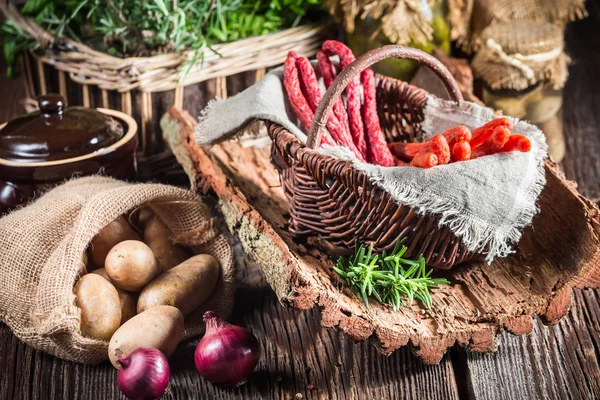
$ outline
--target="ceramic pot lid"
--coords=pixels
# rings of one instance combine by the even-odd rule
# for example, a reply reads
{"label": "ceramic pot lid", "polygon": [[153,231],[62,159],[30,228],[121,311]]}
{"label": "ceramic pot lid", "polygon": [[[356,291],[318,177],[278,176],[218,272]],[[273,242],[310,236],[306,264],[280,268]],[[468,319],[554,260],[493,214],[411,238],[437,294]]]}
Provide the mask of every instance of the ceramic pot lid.
{"label": "ceramic pot lid", "polygon": [[0,132],[0,159],[26,163],[33,162],[62,160],[89,154],[102,149],[113,144],[123,137],[123,127],[114,119],[94,109],[79,107],[67,107],[63,97],[56,94],[43,95],[38,99],[39,111],[27,114],[9,122]]}

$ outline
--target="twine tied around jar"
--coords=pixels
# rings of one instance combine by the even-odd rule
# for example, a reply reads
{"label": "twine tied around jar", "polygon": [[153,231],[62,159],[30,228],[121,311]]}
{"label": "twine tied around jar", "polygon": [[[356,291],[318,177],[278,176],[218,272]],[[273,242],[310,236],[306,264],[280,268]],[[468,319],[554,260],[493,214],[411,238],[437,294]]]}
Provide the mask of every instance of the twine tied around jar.
{"label": "twine tied around jar", "polygon": [[[488,56],[491,61],[501,61],[520,69],[527,78],[535,84],[535,73],[533,69],[526,64],[530,62],[535,63],[548,61],[552,60],[560,56],[563,50],[563,47],[558,47],[550,51],[543,53],[533,54],[528,56],[518,53],[510,55],[506,54],[503,50],[502,47],[491,38],[489,38],[485,45],[493,51]],[[496,57],[490,57],[493,53]]]}
{"label": "twine tied around jar", "polygon": [[556,88],[563,87],[568,74],[567,69],[568,57],[564,52],[564,42],[562,29],[554,24],[522,20],[491,25],[482,32],[482,40],[484,44],[474,58],[471,65],[475,76],[482,79],[491,89],[506,89],[523,90],[540,82],[549,81]]}

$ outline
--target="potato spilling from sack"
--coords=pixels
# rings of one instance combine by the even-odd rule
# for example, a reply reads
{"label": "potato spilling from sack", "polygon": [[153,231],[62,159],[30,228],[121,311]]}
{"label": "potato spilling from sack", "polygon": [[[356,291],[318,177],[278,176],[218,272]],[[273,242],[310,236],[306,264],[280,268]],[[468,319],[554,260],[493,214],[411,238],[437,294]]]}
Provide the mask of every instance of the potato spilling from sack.
{"label": "potato spilling from sack", "polygon": [[139,347],[155,347],[169,357],[183,336],[185,317],[200,307],[213,295],[221,274],[221,264],[210,254],[194,254],[193,250],[174,242],[167,224],[147,206],[143,206],[137,213],[137,221],[131,225],[127,216],[120,216],[103,228],[91,241],[87,252],[82,257],[81,277],[74,286],[75,303],[81,310],[81,335],[98,340],[109,341],[109,357],[114,366],[118,368],[117,357],[121,355],[126,356]]}
{"label": "potato spilling from sack", "polygon": [[138,292],[147,284],[161,272],[159,268],[155,257],[151,249],[144,243],[140,241],[130,240],[126,240],[116,245],[111,249],[106,258],[105,265],[106,273],[115,286],[121,289],[133,292]]}
{"label": "potato spilling from sack", "polygon": [[147,219],[144,229],[144,242],[150,247],[156,258],[158,265],[162,272],[166,271],[182,263],[192,255],[190,251],[182,246],[172,243],[169,237],[169,232],[167,227],[156,215]]}
{"label": "potato spilling from sack", "polygon": [[111,363],[117,368],[119,368],[117,361],[118,356],[127,356],[134,350],[141,347],[153,347],[159,350],[167,357],[171,355],[182,338],[184,330],[184,319],[182,314],[177,308],[169,306],[157,306],[135,316],[120,327],[114,334],[110,340],[108,353]]}
{"label": "potato spilling from sack", "polygon": [[220,271],[219,264],[213,256],[200,254],[193,257],[162,274],[145,287],[141,293],[137,303],[137,309],[138,313],[160,305],[169,305],[177,307],[185,316],[196,309],[206,301],[216,286]]}
{"label": "potato spilling from sack", "polygon": [[[118,288],[116,288],[119,298],[121,309],[121,325],[125,322],[137,314],[137,295],[133,293],[128,292]],[[101,276],[109,282],[111,282],[106,272],[105,268],[100,268],[91,272],[92,274],[96,274]]]}
{"label": "potato spilling from sack", "polygon": [[104,263],[109,252],[114,246],[123,241],[128,240],[140,240],[140,236],[133,229],[124,216],[120,216],[100,231],[92,240],[90,248],[90,254],[92,263],[97,267],[104,267]]}
{"label": "potato spilling from sack", "polygon": [[74,293],[76,296],[76,304],[81,310],[81,330],[83,335],[92,338],[100,340],[108,340],[119,327],[121,322],[121,310],[118,292],[112,284],[100,276],[95,274],[87,274],[80,279],[75,286]]}

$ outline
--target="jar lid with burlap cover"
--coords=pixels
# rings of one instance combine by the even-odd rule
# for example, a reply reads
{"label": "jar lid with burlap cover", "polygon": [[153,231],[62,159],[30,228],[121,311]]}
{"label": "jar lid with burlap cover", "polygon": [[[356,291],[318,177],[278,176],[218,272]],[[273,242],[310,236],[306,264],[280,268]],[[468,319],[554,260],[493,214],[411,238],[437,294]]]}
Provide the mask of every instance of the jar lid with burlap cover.
{"label": "jar lid with burlap cover", "polygon": [[447,0],[448,8],[448,17],[451,27],[451,39],[457,41],[458,46],[469,53],[475,52],[484,44],[481,40],[482,31],[491,25],[499,23],[505,23],[513,20],[547,22],[564,27],[567,22],[572,21],[586,17],[585,0],[457,0]]}
{"label": "jar lid with burlap cover", "polygon": [[522,20],[515,20],[510,22],[494,24],[483,30],[481,37],[481,47],[472,61],[471,65],[475,76],[483,80],[492,89],[507,89],[522,90],[541,82],[549,82],[556,88],[563,87],[568,74],[567,66],[569,59],[564,52],[564,46],[563,31],[561,27],[550,23]]}

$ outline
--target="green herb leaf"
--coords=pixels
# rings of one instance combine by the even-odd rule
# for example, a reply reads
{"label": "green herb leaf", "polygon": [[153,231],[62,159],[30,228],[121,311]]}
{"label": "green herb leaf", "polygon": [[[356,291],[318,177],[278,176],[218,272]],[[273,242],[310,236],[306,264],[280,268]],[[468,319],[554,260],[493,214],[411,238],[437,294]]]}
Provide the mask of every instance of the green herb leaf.
{"label": "green herb leaf", "polygon": [[436,289],[443,284],[451,283],[443,278],[430,278],[433,270],[427,270],[424,257],[422,255],[416,260],[409,260],[402,258],[408,249],[403,244],[404,238],[397,243],[389,256],[385,252],[380,255],[374,254],[372,243],[367,249],[364,245],[356,246],[355,254],[348,258],[339,257],[333,269],[341,277],[352,292],[368,306],[368,299],[371,295],[381,303],[390,304],[394,310],[399,310],[402,304],[402,298],[406,299],[409,306],[415,298],[420,301],[428,308],[432,307],[431,289]]}
{"label": "green herb leaf", "polygon": [[30,14],[38,12],[44,8],[45,7],[46,7],[49,2],[46,0],[27,0],[24,5],[21,11],[25,14]]}

